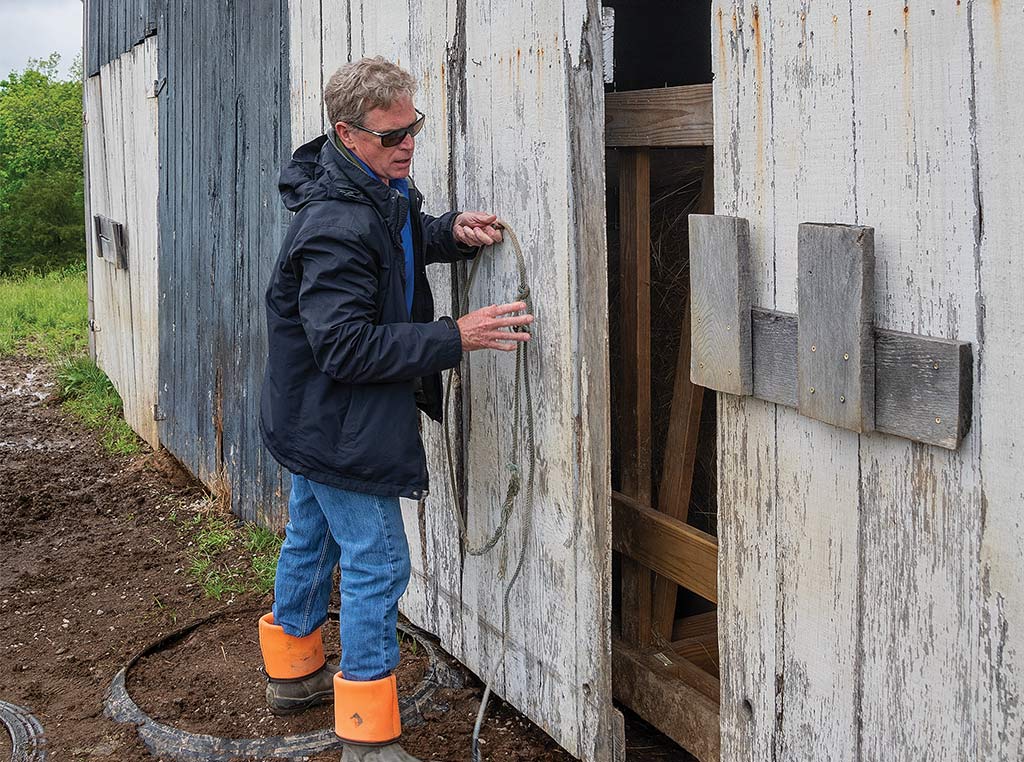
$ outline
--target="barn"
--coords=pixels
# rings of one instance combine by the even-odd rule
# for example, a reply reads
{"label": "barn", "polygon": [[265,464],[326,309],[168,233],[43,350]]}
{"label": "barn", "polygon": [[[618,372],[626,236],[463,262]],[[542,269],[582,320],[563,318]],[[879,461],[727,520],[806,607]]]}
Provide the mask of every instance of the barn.
{"label": "barn", "polygon": [[[465,506],[469,537],[483,537],[500,524],[508,464],[524,461],[526,442],[510,437],[516,388],[514,358],[469,356],[456,379],[451,421],[456,479],[450,482],[441,429],[423,428],[433,479],[429,496],[403,505],[415,572],[402,611],[581,761],[623,759],[622,706],[648,720],[701,760],[1018,759],[1024,757],[1024,482],[1024,423],[1012,412],[1024,382],[1024,269],[1015,253],[1024,109],[1012,93],[1023,67],[1024,14],[997,0],[886,3],[778,0],[606,0],[539,0],[499,5],[479,0],[216,0],[85,0],[85,116],[91,346],[124,399],[126,419],[149,444],[167,449],[246,519],[280,528],[285,520],[287,478],[259,442],[257,403],[266,349],[261,296],[289,218],[276,196],[277,171],[292,149],[324,130],[321,85],[338,64],[365,55],[385,54],[414,73],[429,127],[419,140],[413,174],[431,209],[489,208],[511,223],[522,241],[537,323],[530,364],[536,437],[533,502],[517,501],[503,541],[482,557],[466,553],[453,512]],[[440,313],[507,299],[520,286],[515,257],[502,247],[487,256],[471,289],[463,265],[430,274]],[[521,550],[526,561],[504,616],[503,587]]]}

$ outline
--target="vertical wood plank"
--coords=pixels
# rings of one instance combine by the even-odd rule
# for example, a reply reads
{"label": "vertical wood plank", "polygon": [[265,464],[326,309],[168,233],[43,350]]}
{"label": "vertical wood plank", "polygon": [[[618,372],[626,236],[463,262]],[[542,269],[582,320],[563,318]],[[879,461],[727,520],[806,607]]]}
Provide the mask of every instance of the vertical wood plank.
{"label": "vertical wood plank", "polygon": [[801,223],[798,229],[798,346],[797,367],[798,409],[801,414],[834,425],[860,432],[874,430],[875,365],[874,358],[874,230],[869,227],[833,224]]}
{"label": "vertical wood plank", "polygon": [[[405,500],[404,513],[415,575],[402,604],[405,614],[452,646],[451,652],[461,652],[462,612],[452,604],[452,592],[460,588],[462,556],[457,526],[450,512],[458,500],[449,482],[444,442],[440,426],[425,426],[422,434],[427,454],[428,470],[432,475],[430,496],[420,504]],[[415,0],[410,6],[409,15],[419,21],[410,28],[409,66],[419,85],[416,98],[418,109],[433,116],[430,135],[418,141],[413,169],[416,185],[424,195],[427,211],[436,214],[458,206],[451,169],[460,146],[449,113],[451,93],[443,59],[439,59],[437,52],[442,43],[446,50],[455,44],[456,23],[437,0]],[[455,314],[453,272],[457,266],[434,266],[427,269],[438,314]],[[449,411],[457,473],[461,472],[462,442],[457,406]],[[333,65],[325,58],[325,72]]]}
{"label": "vertical wood plank", "polygon": [[[106,188],[106,174],[107,168],[104,156],[104,140],[101,77],[97,74],[86,78],[83,91],[83,103],[86,116],[84,127],[85,148],[87,152],[88,176],[87,194],[90,217],[87,221],[86,234],[91,246],[90,267],[90,290],[92,294],[95,325],[102,329],[103,322],[108,322],[109,299],[104,268],[107,263],[97,256],[99,243],[96,239],[92,215],[106,214],[108,207]],[[100,365],[105,348],[98,333],[91,333],[93,359]]]}
{"label": "vertical wood plank", "polygon": [[[981,707],[1000,700],[994,695],[975,696],[982,582],[978,565],[985,508],[977,461],[986,422],[983,415],[956,453],[879,434],[862,438],[860,452],[862,537],[862,756],[868,760],[891,755],[896,748],[903,757],[949,760],[1015,758],[1013,754],[979,755],[979,733],[986,733]],[[875,227],[877,293],[875,322],[880,327],[972,341],[982,341],[976,239],[981,222],[975,185],[973,89],[978,82],[972,72],[971,7],[911,5],[876,7],[870,17],[862,8],[853,13],[854,50],[871,53],[854,67],[857,167],[857,222]]]}
{"label": "vertical wood plank", "polygon": [[749,395],[753,390],[750,315],[751,303],[749,265],[749,229],[747,219],[727,216],[693,214],[689,216],[690,276],[690,293],[694,316],[693,321],[691,376],[696,384],[738,395]]}
{"label": "vertical wood plank", "polygon": [[982,349],[976,411],[984,443],[980,448],[980,485],[984,520],[980,548],[980,669],[975,670],[979,734],[976,758],[989,760],[1024,758],[1024,726],[1021,707],[1024,702],[1024,566],[1021,562],[1021,549],[1024,545],[1024,481],[1019,477],[1024,470],[1024,421],[1018,412],[1021,381],[1023,377],[1024,278],[1017,255],[1022,203],[1016,184],[1024,171],[1024,157],[1018,137],[1024,129],[1024,104],[1019,97],[1019,72],[1024,64],[1024,49],[1016,42],[1024,38],[1024,19],[1010,4],[974,3],[969,12],[974,94],[976,213],[984,204],[984,220],[976,216],[974,259],[984,312],[975,315]]}
{"label": "vertical wood plank", "polygon": [[158,396],[159,312],[160,304],[158,284],[157,239],[157,207],[159,180],[158,135],[158,97],[150,97],[153,84],[158,78],[156,38],[151,36],[144,41],[139,58],[138,73],[140,93],[138,112],[138,145],[137,160],[139,179],[137,191],[139,202],[135,261],[140,284],[138,297],[133,299],[133,307],[138,311],[135,321],[137,342],[139,405],[138,431],[155,450],[159,447],[158,429],[154,414]]}
{"label": "vertical wood plank", "polygon": [[[647,148],[629,148],[620,151],[619,165],[620,277],[620,307],[618,317],[620,324],[622,371],[619,381],[619,454],[621,491],[650,507],[652,495],[651,471],[650,284],[650,157]],[[622,598],[621,609],[623,638],[642,647],[651,641],[653,579],[651,571],[631,559],[623,557],[621,561]]]}
{"label": "vertical wood plank", "polygon": [[[323,40],[325,16],[343,9],[344,3],[330,4],[327,10],[323,10],[321,0],[292,0],[288,3],[289,23],[290,69],[289,73],[290,87],[291,137],[292,147],[295,148],[319,134],[323,127],[323,103],[322,92],[325,79],[333,71],[325,71],[322,65],[324,51]],[[331,48],[338,44],[336,39],[331,39]]]}
{"label": "vertical wood plank", "polygon": [[87,101],[88,93],[87,84],[89,73],[89,54],[92,43],[90,30],[92,13],[90,0],[83,0],[82,60],[83,68],[81,79],[83,103],[82,107],[83,143],[82,161],[83,165],[83,193],[87,294],[88,344],[89,357],[95,362],[95,335],[93,330],[95,315],[94,286],[94,249],[93,222],[90,197],[90,170],[88,112],[90,106]]}
{"label": "vertical wood plank", "polygon": [[620,477],[622,491],[645,505],[650,505],[651,493],[650,414],[650,170],[649,150],[644,148],[621,149],[619,162],[620,224],[620,302],[619,319],[621,323],[623,370],[621,385]]}
{"label": "vertical wood plank", "polygon": [[[581,759],[623,762],[626,748],[623,715],[612,705],[611,604],[611,494],[609,452],[611,439],[608,383],[608,306],[605,170],[602,133],[589,125],[604,123],[603,103],[604,87],[596,72],[607,68],[610,62],[588,61],[585,51],[598,49],[599,2],[562,6],[567,9],[567,113],[569,117],[569,176],[576,180],[570,193],[570,248],[576,252],[569,265],[574,287],[570,291],[569,312],[576,317],[571,326],[578,346],[573,365],[573,406],[579,422],[571,437],[580,459],[573,499],[577,507],[570,536],[575,535],[572,570],[578,601],[587,601],[576,615],[574,673],[584,689],[576,692],[579,739],[577,754]],[[578,118],[587,113],[594,122]]]}
{"label": "vertical wood plank", "polygon": [[[776,746],[779,759],[857,759],[859,739],[859,634],[862,611],[859,587],[860,572],[858,454],[860,443],[857,435],[802,416],[792,409],[778,408],[776,424],[777,453],[774,465],[779,513],[775,539],[779,562],[779,604],[777,686],[780,704]],[[768,141],[776,191],[773,221],[775,228],[776,309],[797,312],[800,279],[798,246],[799,224],[808,220],[855,222],[856,174],[854,142],[853,86],[850,5],[846,0],[826,0],[803,8],[794,3],[773,4],[773,25],[765,27],[771,59],[773,129]]]}
{"label": "vertical wood plank", "polygon": [[[717,401],[718,424],[719,638],[721,693],[722,760],[758,762],[775,758],[776,728],[781,717],[779,667],[780,638],[777,629],[778,562],[775,545],[777,527],[775,407],[755,399],[719,394]],[[765,46],[765,33],[777,23],[771,5],[717,0],[712,9],[712,59],[714,75],[715,212],[748,218],[750,226],[751,295],[756,304],[772,303],[775,291],[774,224],[771,218],[776,192],[771,180],[774,160],[767,147],[773,128],[771,61]]]}

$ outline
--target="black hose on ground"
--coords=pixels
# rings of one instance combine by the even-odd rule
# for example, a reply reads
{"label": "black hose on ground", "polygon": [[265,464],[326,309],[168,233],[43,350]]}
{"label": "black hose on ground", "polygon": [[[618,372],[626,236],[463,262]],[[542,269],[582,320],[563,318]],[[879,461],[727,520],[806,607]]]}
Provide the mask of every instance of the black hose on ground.
{"label": "black hose on ground", "polygon": [[11,740],[12,749],[11,762],[46,762],[48,758],[45,735],[41,724],[35,716],[26,708],[0,700],[0,722],[5,728]]}
{"label": "black hose on ground", "polygon": [[[223,609],[166,635],[138,652],[116,674],[108,690],[104,706],[105,714],[117,722],[134,724],[142,741],[154,756],[190,762],[224,762],[239,758],[300,758],[341,747],[341,742],[331,728],[299,734],[261,738],[224,738],[176,729],[151,718],[132,700],[126,688],[128,671],[143,657],[172,646],[200,627],[222,616],[251,613],[255,615],[263,610]],[[456,671],[447,664],[423,631],[411,625],[400,623],[398,628],[421,644],[430,660],[427,673],[411,694],[401,699],[399,703],[403,725],[410,727],[422,722],[421,709],[440,686],[459,687],[462,683]]]}

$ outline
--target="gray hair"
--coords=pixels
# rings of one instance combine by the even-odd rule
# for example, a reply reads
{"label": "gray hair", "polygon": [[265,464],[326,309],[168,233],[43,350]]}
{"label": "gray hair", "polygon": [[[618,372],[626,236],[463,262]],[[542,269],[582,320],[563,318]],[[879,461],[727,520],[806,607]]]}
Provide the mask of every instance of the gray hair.
{"label": "gray hair", "polygon": [[373,58],[366,58],[343,65],[331,76],[324,90],[324,100],[331,125],[341,122],[361,125],[367,113],[376,108],[388,108],[403,96],[413,96],[416,90],[416,80],[410,73],[382,57],[378,56]]}

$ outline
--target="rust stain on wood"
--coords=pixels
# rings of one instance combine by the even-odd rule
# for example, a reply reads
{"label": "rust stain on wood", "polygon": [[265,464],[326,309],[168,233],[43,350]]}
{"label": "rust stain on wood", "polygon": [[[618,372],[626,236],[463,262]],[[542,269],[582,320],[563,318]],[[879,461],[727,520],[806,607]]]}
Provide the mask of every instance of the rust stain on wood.
{"label": "rust stain on wood", "polygon": [[[756,149],[756,164],[755,168],[758,188],[763,188],[765,181],[765,161],[764,112],[764,79],[763,42],[759,6],[754,4],[752,14],[752,27],[754,38],[755,76],[756,120],[756,133],[755,137]],[[763,196],[763,192],[758,194]]]}
{"label": "rust stain on wood", "polygon": [[717,14],[716,20],[718,36],[718,44],[719,60],[721,63],[723,77],[727,79],[729,75],[728,64],[728,57],[726,51],[724,32],[723,10],[719,8]]}

